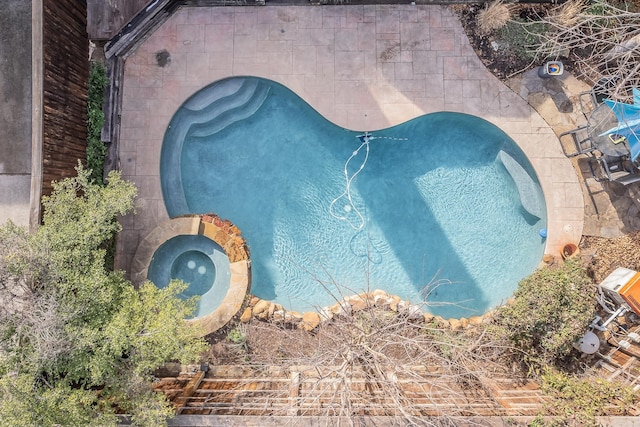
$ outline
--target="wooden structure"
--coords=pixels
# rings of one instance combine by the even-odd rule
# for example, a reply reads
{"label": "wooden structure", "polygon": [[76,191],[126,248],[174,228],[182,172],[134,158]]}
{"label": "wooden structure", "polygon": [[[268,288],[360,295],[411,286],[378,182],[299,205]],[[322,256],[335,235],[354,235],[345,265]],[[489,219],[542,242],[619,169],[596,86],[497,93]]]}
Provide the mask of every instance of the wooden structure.
{"label": "wooden structure", "polygon": [[86,0],[13,0],[3,3],[6,15],[1,19],[0,49],[4,52],[0,75],[0,90],[5,98],[0,110],[0,127],[4,130],[0,140],[0,211],[12,211],[10,215],[1,215],[3,222],[7,219],[33,230],[39,225],[41,217],[41,197],[51,193],[51,181],[75,175],[75,168],[79,161],[85,161],[87,132],[86,125],[89,66],[88,55],[89,45],[86,30]]}
{"label": "wooden structure", "polygon": [[91,40],[108,40],[120,30],[130,19],[144,8],[151,0],[87,0],[87,27],[88,35]]}
{"label": "wooden structure", "polygon": [[[355,372],[349,380],[350,390],[345,394],[344,383],[331,374],[340,367],[292,366],[286,368],[275,366],[207,366],[206,371],[181,372],[177,377],[166,377],[153,384],[156,390],[164,393],[173,404],[178,415],[267,416],[271,417],[304,416],[320,417],[340,414],[341,398],[348,393],[351,411],[354,416],[376,417],[397,416],[399,407],[393,396],[363,372]],[[413,375],[409,378],[398,377],[395,381],[403,393],[402,401],[404,413],[417,417],[442,416],[533,416],[541,409],[545,399],[537,384],[530,382],[524,384],[507,378],[484,378],[482,387],[473,387],[454,380],[443,374],[438,367],[417,366],[412,368]]]}
{"label": "wooden structure", "polygon": [[[609,328],[604,334],[604,343],[598,354],[599,359],[595,365],[596,371],[596,375],[600,378],[604,378],[610,381],[615,381],[621,384],[632,387],[636,392],[640,391],[640,326],[631,322],[626,322],[628,317],[616,323],[618,327]],[[640,404],[636,404],[633,408],[629,408],[629,413],[635,416],[640,416]]]}
{"label": "wooden structure", "polygon": [[87,129],[86,125],[87,111],[87,97],[89,73],[86,1],[74,0],[43,0],[42,41],[42,133],[42,195],[48,195],[52,191],[51,182],[75,175],[75,169],[80,159],[84,164],[86,157]]}

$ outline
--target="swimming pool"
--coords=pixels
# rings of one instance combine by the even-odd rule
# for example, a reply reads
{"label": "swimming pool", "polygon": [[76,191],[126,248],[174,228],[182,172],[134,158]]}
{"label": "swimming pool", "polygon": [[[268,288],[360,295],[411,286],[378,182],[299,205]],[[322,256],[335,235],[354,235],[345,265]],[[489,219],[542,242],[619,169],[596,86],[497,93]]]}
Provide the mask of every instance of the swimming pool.
{"label": "swimming pool", "polygon": [[518,281],[535,270],[543,254],[544,242],[538,232],[546,226],[546,207],[537,177],[525,155],[507,135],[489,122],[474,116],[445,112],[425,115],[391,128],[356,132],[333,125],[286,87],[268,80],[250,77],[234,77],[211,84],[190,97],[173,116],[164,138],[160,166],[164,202],[171,217],[194,213],[215,212],[240,227],[251,251],[252,293],[298,311],[332,304],[339,296],[380,288],[416,303],[426,297],[429,311],[447,318],[480,314],[506,300],[516,288]]}

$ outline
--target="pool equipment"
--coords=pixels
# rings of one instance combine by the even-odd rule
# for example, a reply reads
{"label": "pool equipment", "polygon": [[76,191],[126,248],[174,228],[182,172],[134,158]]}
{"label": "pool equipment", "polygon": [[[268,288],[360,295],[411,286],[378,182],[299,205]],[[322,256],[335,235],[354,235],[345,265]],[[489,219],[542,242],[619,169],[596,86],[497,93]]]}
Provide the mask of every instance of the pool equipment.
{"label": "pool equipment", "polygon": [[640,316],[640,273],[623,267],[619,267],[608,276],[599,284],[599,288],[605,296],[609,298],[617,305],[629,309]]}
{"label": "pool equipment", "polygon": [[[371,136],[367,131],[362,135],[358,135],[357,137],[361,142],[360,146],[354,151],[352,153],[345,163],[343,172],[344,172],[346,183],[346,187],[344,192],[330,202],[329,210],[330,214],[335,218],[340,220],[347,221],[352,228],[357,231],[361,230],[364,227],[365,221],[364,217],[354,204],[351,192],[351,185],[353,181],[364,168],[369,157],[369,152],[370,148],[369,144],[371,140],[376,138]],[[351,176],[349,176],[348,165],[360,152],[363,147],[365,148],[365,155],[363,160],[357,171]],[[347,215],[341,215],[336,212],[334,207],[342,198],[346,198],[348,203],[343,206],[343,208],[346,213],[354,212],[358,219],[355,224]]]}
{"label": "pool equipment", "polygon": [[623,267],[619,267],[607,276],[598,286],[598,302],[602,308],[609,316],[606,320],[597,315],[590,325],[590,329],[596,329],[600,331],[606,331],[609,324],[627,313],[632,311],[636,315],[640,315],[640,273]]}
{"label": "pool equipment", "polygon": [[564,70],[563,63],[559,61],[550,61],[538,68],[538,73],[539,77],[543,78],[547,78],[555,76],[559,76],[562,75]]}
{"label": "pool equipment", "polygon": [[587,331],[583,337],[578,341],[574,347],[581,351],[582,353],[589,354],[593,354],[597,352],[600,346],[600,342],[599,338],[595,333],[591,331]]}

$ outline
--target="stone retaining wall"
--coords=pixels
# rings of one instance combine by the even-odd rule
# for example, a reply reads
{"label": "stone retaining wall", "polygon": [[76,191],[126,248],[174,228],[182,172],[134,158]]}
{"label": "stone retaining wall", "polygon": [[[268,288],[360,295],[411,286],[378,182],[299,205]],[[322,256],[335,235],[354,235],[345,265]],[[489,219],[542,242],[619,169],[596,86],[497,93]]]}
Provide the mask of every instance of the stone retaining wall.
{"label": "stone retaining wall", "polygon": [[214,241],[223,248],[229,259],[230,263],[241,261],[249,261],[249,252],[244,239],[241,235],[240,229],[228,220],[224,220],[213,214],[204,214],[200,218],[199,234],[206,236]]}
{"label": "stone retaining wall", "polygon": [[481,316],[475,316],[467,318],[447,319],[427,313],[423,313],[421,306],[406,301],[397,296],[389,294],[381,289],[345,297],[341,301],[316,311],[311,311],[303,313],[285,310],[282,305],[253,296],[244,310],[240,318],[240,322],[247,323],[254,319],[289,324],[303,330],[311,331],[321,324],[339,316],[347,316],[357,312],[375,307],[392,311],[407,317],[410,321],[432,323],[437,327],[448,328],[458,330],[489,321],[493,316],[494,312],[490,311]]}

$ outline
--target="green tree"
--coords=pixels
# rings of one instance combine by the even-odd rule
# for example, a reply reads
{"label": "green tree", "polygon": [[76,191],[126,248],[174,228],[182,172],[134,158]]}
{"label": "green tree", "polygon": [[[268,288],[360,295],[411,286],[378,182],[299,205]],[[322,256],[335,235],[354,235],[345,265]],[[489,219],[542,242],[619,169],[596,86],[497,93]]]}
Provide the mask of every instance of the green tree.
{"label": "green tree", "polygon": [[549,363],[553,364],[559,362],[572,351],[573,345],[585,332],[590,322],[595,317],[595,288],[583,268],[577,261],[569,260],[563,266],[556,268],[542,268],[520,282],[512,303],[500,308],[497,313],[494,331],[506,339],[520,351],[523,361],[535,368]]}
{"label": "green tree", "polygon": [[121,229],[116,217],[132,210],[137,189],[114,172],[110,173],[105,187],[92,180],[88,171],[78,166],[78,176],[55,184],[53,194],[43,200],[44,212],[43,223],[33,235],[10,223],[0,227],[0,420],[8,425],[102,425],[115,423],[115,412],[127,412],[138,425],[160,425],[172,411],[162,396],[152,391],[150,379],[153,371],[168,360],[195,361],[204,348],[204,341],[198,338],[200,332],[183,319],[195,310],[195,300],[183,301],[176,296],[185,289],[185,284],[176,282],[161,290],[147,282],[137,290],[118,272],[106,271],[104,243]]}

